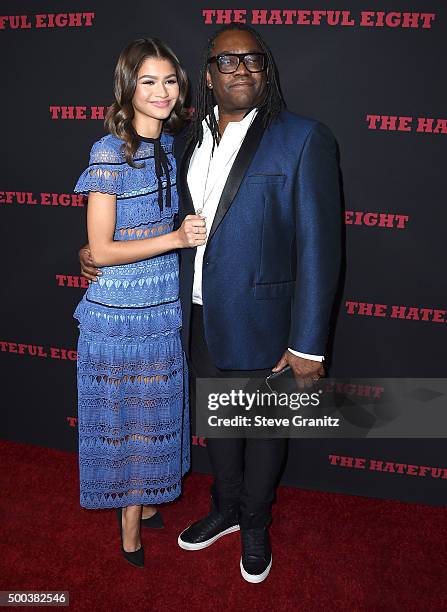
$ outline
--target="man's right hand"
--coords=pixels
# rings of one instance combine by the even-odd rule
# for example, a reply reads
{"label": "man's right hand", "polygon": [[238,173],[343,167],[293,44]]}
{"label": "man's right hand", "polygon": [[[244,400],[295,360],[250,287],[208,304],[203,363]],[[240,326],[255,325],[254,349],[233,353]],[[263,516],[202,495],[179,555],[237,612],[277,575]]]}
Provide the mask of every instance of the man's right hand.
{"label": "man's right hand", "polygon": [[103,273],[99,269],[95,267],[92,259],[90,250],[88,244],[87,244],[81,248],[78,253],[81,267],[81,273],[89,282],[93,281],[97,281],[97,277]]}

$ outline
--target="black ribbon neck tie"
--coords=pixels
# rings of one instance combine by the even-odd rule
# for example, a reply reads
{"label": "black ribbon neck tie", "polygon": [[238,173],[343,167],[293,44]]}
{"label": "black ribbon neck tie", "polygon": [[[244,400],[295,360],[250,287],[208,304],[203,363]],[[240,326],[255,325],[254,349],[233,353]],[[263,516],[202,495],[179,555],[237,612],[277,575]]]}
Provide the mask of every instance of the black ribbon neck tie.
{"label": "black ribbon neck tie", "polygon": [[161,214],[163,210],[163,191],[162,176],[164,175],[166,179],[166,207],[171,208],[171,188],[169,170],[169,162],[166,153],[160,143],[160,139],[157,139],[154,143],[155,170],[158,184],[158,202]]}

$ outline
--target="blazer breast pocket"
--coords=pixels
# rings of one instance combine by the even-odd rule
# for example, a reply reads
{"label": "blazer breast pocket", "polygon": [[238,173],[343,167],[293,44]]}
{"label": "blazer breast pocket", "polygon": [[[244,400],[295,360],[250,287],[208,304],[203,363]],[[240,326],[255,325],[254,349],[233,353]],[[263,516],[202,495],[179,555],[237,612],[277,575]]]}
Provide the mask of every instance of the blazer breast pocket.
{"label": "blazer breast pocket", "polygon": [[283,185],[286,179],[286,175],[282,174],[270,174],[264,173],[262,174],[252,174],[245,177],[245,182],[251,184],[272,184]]}

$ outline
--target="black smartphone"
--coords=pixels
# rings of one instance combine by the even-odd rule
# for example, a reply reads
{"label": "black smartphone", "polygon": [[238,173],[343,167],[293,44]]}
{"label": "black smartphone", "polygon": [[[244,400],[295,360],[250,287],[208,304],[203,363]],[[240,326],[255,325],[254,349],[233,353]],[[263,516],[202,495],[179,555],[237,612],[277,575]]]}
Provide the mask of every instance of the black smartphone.
{"label": "black smartphone", "polygon": [[271,391],[275,393],[291,393],[296,392],[298,388],[294,375],[292,368],[290,366],[286,366],[286,367],[278,372],[275,372],[266,377],[265,383]]}

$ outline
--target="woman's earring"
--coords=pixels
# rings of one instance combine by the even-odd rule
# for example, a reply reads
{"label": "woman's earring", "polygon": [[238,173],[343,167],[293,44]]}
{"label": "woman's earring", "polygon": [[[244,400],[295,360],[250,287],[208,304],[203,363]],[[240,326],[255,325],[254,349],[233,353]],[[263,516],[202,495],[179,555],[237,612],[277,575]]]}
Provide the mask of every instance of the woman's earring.
{"label": "woman's earring", "polygon": [[212,88],[213,87],[211,83],[207,83],[208,86],[211,90]]}

